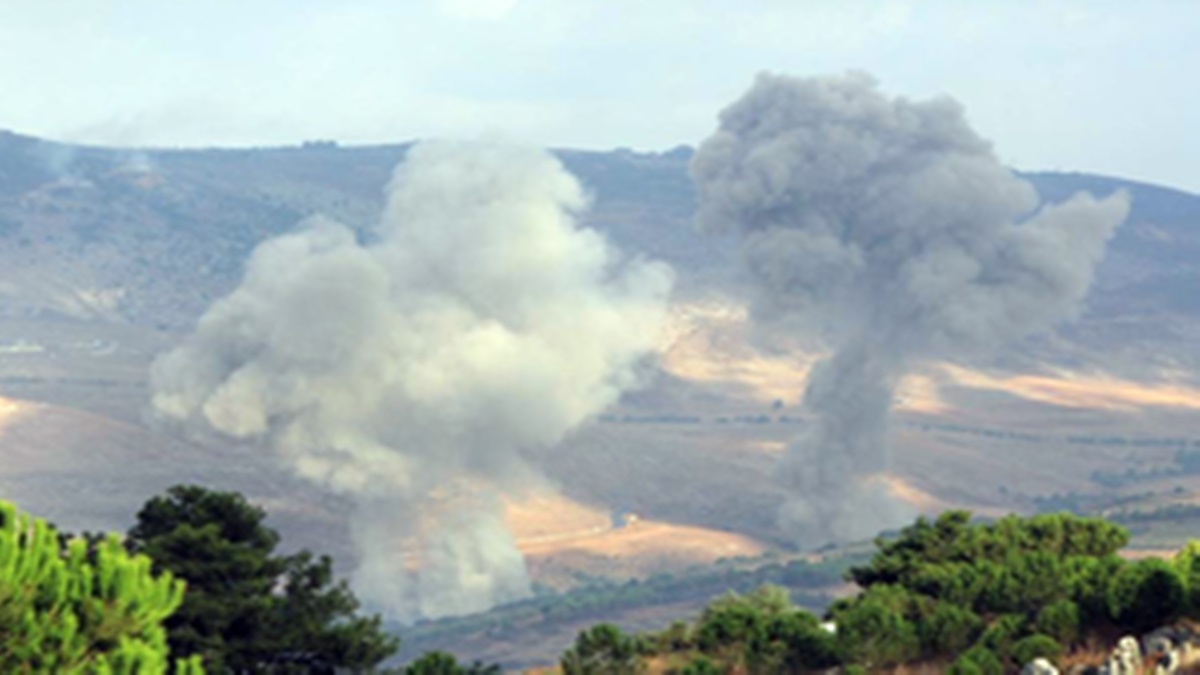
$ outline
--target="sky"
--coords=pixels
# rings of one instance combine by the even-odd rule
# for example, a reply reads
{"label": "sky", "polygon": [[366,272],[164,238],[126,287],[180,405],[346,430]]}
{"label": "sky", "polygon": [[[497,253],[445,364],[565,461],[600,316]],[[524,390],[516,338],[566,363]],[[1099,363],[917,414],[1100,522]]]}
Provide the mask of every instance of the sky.
{"label": "sky", "polygon": [[747,89],[760,70],[805,76],[867,71],[890,93],[915,98],[949,95],[963,104],[975,129],[994,142],[1001,160],[1018,169],[1085,171],[1200,190],[1200,1],[1169,0],[485,0],[0,0],[0,128],[65,141],[132,147],[262,146],[322,139],[348,144],[386,143],[433,137],[498,138],[554,147],[659,151],[698,143],[715,129],[717,112]]}

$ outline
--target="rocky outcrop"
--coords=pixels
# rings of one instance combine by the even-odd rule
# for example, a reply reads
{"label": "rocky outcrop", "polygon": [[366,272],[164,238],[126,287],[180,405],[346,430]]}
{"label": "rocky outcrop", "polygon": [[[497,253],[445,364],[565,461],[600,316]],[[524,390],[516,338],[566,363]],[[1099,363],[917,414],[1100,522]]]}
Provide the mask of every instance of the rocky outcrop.
{"label": "rocky outcrop", "polygon": [[1099,671],[1100,675],[1139,675],[1142,667],[1142,655],[1140,646],[1137,639],[1131,636],[1126,636],[1121,638],[1107,661],[1101,667]]}
{"label": "rocky outcrop", "polygon": [[[1174,675],[1182,671],[1183,667],[1196,661],[1193,644],[1200,638],[1190,627],[1182,625],[1161,628],[1145,635],[1140,642],[1132,636],[1123,637],[1105,661],[1099,665],[1076,665],[1068,671],[1070,675]],[[1050,672],[1039,669],[1038,659],[1024,667],[1022,675],[1032,675]]]}
{"label": "rocky outcrop", "polygon": [[1183,626],[1172,626],[1159,629],[1143,637],[1142,644],[1147,660],[1147,671],[1159,675],[1174,675],[1180,668],[1183,663],[1192,661],[1193,642],[1196,637],[1191,629]]}

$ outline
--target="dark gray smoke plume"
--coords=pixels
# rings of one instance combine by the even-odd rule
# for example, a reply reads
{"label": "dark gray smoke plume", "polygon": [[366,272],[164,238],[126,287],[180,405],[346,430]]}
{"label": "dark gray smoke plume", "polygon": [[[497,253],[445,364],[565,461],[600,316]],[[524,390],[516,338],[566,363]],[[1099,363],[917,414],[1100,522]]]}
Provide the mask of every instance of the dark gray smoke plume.
{"label": "dark gray smoke plume", "polygon": [[264,242],[250,256],[242,286],[207,310],[192,337],[153,365],[154,408],[163,418],[269,444],[302,476],[355,497],[361,509],[353,529],[361,551],[355,582],[364,599],[400,620],[478,611],[529,594],[524,561],[501,514],[502,498],[539,480],[527,453],[550,446],[638,382],[638,362],[657,346],[671,272],[658,262],[623,262],[598,233],[577,226],[575,218],[587,201],[577,181],[545,152],[496,145],[435,143],[416,146],[396,172],[375,244],[362,246],[349,229],[328,220],[312,220],[302,231]]}
{"label": "dark gray smoke plume", "polygon": [[748,93],[721,113],[719,130],[701,145],[690,167],[701,197],[697,221],[704,231],[741,233],[743,263],[755,287],[754,316],[762,321],[820,333],[832,348],[832,355],[813,370],[802,402],[812,417],[810,431],[791,445],[781,474],[792,495],[780,520],[801,542],[816,546],[829,540],[864,537],[908,518],[878,482],[866,480],[890,467],[884,436],[896,382],[916,360],[935,355],[957,357],[983,353],[1076,315],[1112,233],[1127,215],[1129,204],[1124,193],[1099,200],[1084,192],[1059,205],[1041,205],[1033,187],[999,164],[988,142],[972,132],[957,102],[944,98],[921,102],[883,96],[871,78],[860,73],[838,78],[803,79],[763,74]]}

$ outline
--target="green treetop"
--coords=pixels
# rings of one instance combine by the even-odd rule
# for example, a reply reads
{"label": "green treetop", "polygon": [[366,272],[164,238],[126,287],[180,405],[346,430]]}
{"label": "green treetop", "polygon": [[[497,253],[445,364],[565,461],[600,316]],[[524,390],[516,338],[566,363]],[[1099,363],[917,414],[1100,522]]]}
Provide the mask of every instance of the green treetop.
{"label": "green treetop", "polygon": [[145,503],[130,534],[130,545],[152,557],[157,569],[168,570],[188,582],[188,591],[179,612],[167,622],[169,645],[176,656],[199,655],[212,672],[333,672],[335,668],[366,669],[374,667],[396,651],[400,642],[382,631],[380,617],[357,617],[358,602],[344,582],[333,582],[331,559],[302,552],[287,557],[273,554],[280,536],[264,524],[265,512],[236,493],[211,491],[198,486],[177,486]]}
{"label": "green treetop", "polygon": [[[82,539],[73,539],[64,550],[54,529],[41,520],[31,518],[6,502],[0,502],[0,672],[39,673],[151,674],[167,672],[169,653],[163,623],[182,602],[185,585],[168,573],[152,574],[150,560],[143,555],[129,555],[115,534],[89,545]],[[174,671],[180,675],[195,675],[202,672],[196,660],[178,662]]]}

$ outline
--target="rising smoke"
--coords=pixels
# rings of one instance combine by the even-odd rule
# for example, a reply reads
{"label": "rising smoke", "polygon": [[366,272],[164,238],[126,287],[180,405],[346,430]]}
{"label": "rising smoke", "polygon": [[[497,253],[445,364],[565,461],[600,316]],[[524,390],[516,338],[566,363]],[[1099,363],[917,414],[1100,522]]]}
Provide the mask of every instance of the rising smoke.
{"label": "rising smoke", "polygon": [[355,498],[360,510],[352,528],[361,553],[355,586],[370,604],[401,620],[475,612],[530,593],[524,561],[502,516],[502,500],[539,480],[529,454],[549,446],[639,382],[643,357],[657,345],[671,273],[661,263],[622,260],[597,232],[579,227],[575,218],[587,205],[578,182],[545,152],[497,145],[433,143],[416,146],[395,173],[375,243],[362,245],[351,230],[325,219],[310,220],[301,231],[264,242],[251,254],[241,286],[209,308],[186,343],[157,360],[152,371],[154,410],[167,419],[270,445],[298,474]]}
{"label": "rising smoke", "polygon": [[921,102],[883,96],[871,78],[860,73],[838,78],[801,79],[763,74],[746,95],[721,112],[719,130],[701,145],[690,166],[701,199],[697,222],[706,231],[740,233],[743,264],[755,290],[752,314],[764,324],[820,334],[833,351],[813,369],[802,403],[812,419],[807,432],[790,446],[780,475],[791,496],[781,513],[780,522],[801,544],[819,545],[832,540],[859,538],[908,520],[909,514],[874,478],[888,469],[887,420],[897,381],[917,361],[934,356],[961,358],[983,354],[1076,315],[1112,232],[1128,215],[1128,198],[1122,193],[1099,200],[1084,192],[1059,205],[1041,205],[1033,187],[997,162],[989,143],[973,132],[957,102],[944,98]]}

